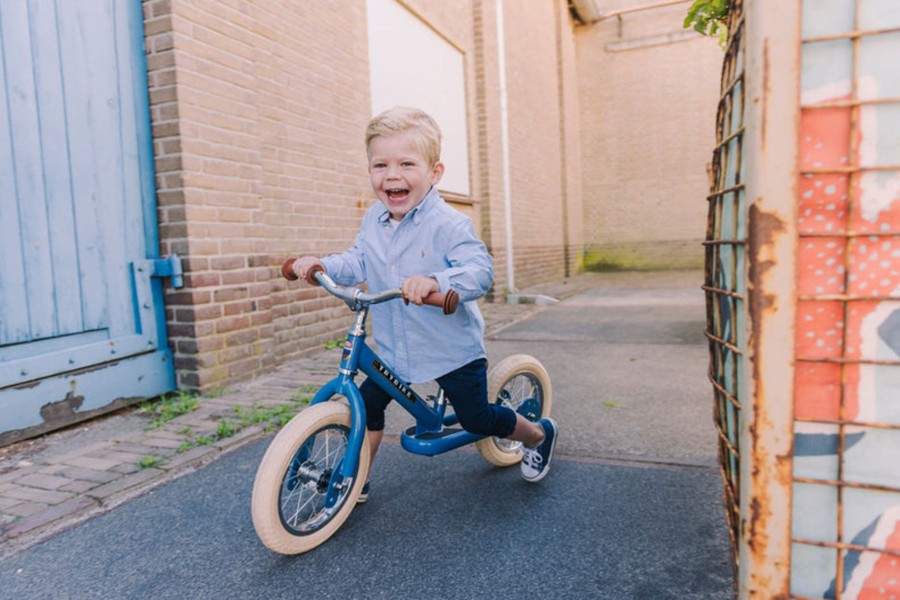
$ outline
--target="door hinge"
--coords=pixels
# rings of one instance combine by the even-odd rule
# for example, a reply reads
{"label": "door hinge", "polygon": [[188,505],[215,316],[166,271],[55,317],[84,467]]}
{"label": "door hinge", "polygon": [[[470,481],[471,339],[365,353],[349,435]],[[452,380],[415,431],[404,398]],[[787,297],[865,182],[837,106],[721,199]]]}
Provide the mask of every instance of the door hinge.
{"label": "door hinge", "polygon": [[172,287],[177,289],[183,287],[183,274],[181,258],[176,253],[169,256],[158,259],[151,259],[144,262],[151,268],[150,277],[169,277]]}

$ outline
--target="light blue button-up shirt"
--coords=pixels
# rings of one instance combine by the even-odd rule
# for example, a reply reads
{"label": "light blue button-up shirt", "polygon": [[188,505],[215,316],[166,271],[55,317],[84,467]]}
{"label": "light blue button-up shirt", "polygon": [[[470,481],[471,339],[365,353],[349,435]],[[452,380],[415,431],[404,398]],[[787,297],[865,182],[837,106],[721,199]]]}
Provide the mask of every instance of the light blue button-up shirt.
{"label": "light blue button-up shirt", "polygon": [[454,315],[443,315],[439,307],[406,305],[399,299],[372,306],[373,332],[379,355],[407,382],[418,383],[432,380],[486,355],[483,339],[484,323],[476,301],[488,291],[493,281],[492,258],[476,235],[470,219],[445,203],[433,186],[420,203],[397,225],[391,225],[389,212],[381,202],[376,203],[364,215],[360,231],[353,246],[343,253],[328,256],[322,259],[328,273],[338,284],[348,286],[368,282],[368,291],[375,293],[400,286],[411,275],[433,276],[438,282],[442,293],[452,289],[459,294],[460,303]]}

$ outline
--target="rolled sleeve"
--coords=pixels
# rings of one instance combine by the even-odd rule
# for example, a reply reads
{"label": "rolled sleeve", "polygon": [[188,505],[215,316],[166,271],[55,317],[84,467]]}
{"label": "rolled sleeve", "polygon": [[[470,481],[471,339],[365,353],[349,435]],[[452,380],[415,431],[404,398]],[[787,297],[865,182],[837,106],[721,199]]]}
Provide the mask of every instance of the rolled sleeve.
{"label": "rolled sleeve", "polygon": [[450,265],[447,269],[429,274],[438,281],[442,293],[452,289],[458,293],[461,301],[466,302],[478,299],[487,293],[493,282],[493,269],[492,260],[485,246],[475,235],[470,222],[466,221],[456,226],[457,233],[451,237],[459,240],[447,251],[447,260]]}

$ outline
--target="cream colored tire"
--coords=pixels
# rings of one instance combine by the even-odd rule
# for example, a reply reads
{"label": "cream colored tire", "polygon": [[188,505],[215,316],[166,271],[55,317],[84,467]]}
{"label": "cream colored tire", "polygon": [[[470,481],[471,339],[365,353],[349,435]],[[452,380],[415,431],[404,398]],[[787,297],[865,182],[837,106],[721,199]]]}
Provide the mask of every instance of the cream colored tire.
{"label": "cream colored tire", "polygon": [[306,552],[324,543],[340,528],[355,507],[360,492],[365,483],[370,461],[368,436],[363,440],[357,475],[331,508],[325,508],[324,503],[328,475],[337,469],[347,450],[351,419],[349,405],[340,401],[329,401],[308,407],[293,418],[273,439],[258,468],[253,488],[251,504],[252,521],[257,534],[264,545],[275,552],[290,555]]}
{"label": "cream colored tire", "polygon": [[[540,406],[540,418],[549,417],[552,405],[552,388],[548,372],[537,359],[529,355],[520,354],[507,357],[491,369],[488,375],[488,394],[489,402],[503,405],[515,410],[528,398],[534,398]],[[518,463],[523,456],[522,443],[495,437],[489,437],[476,442],[476,447],[487,462],[499,466],[508,466]]]}

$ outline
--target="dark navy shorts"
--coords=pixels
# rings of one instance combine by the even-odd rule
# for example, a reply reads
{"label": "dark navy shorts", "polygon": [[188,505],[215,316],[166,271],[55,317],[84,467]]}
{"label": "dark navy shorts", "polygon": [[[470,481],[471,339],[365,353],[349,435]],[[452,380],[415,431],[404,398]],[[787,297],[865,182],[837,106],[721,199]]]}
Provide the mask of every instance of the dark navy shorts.
{"label": "dark navy shorts", "polygon": [[[505,438],[512,434],[516,421],[516,413],[510,408],[488,403],[487,374],[487,360],[478,359],[436,379],[452,405],[462,427],[472,433]],[[367,429],[380,432],[385,426],[385,410],[391,400],[391,396],[368,377],[359,388],[366,406],[367,420]]]}

